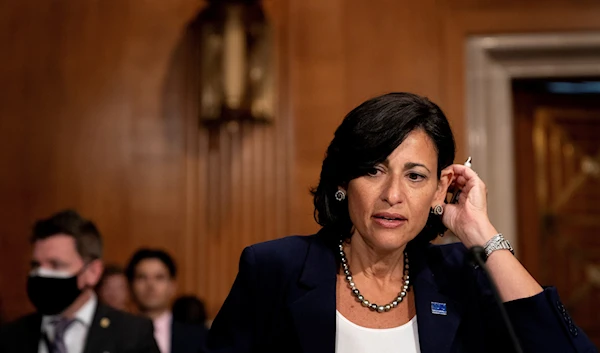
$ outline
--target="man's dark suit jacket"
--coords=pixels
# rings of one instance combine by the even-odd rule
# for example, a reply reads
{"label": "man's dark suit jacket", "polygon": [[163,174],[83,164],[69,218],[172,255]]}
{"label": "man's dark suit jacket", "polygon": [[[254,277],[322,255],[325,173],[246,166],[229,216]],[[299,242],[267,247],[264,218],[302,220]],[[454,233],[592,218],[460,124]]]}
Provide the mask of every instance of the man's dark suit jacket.
{"label": "man's dark suit jacket", "polygon": [[171,328],[171,353],[196,353],[200,352],[206,340],[207,333],[207,329],[202,326],[192,325],[178,322],[173,320]]}
{"label": "man's dark suit jacket", "polygon": [[[92,324],[88,332],[87,340],[84,346],[84,353],[160,353],[154,338],[153,326],[150,320],[119,311],[99,303],[96,309]],[[42,316],[38,314],[30,314],[4,326],[0,331],[0,353],[37,353],[41,336],[41,328]]]}
{"label": "man's dark suit jacket", "polygon": [[[263,353],[280,352],[335,353],[336,319],[336,277],[339,267],[339,256],[336,251],[337,243],[322,230],[318,235],[289,237],[255,245],[245,249],[241,257],[239,272],[229,295],[211,327],[206,348],[207,352]],[[409,244],[410,278],[414,286],[409,295],[415,295],[419,340],[421,353],[514,352],[488,283],[480,269],[476,269],[465,261],[466,248],[461,244],[438,246]],[[525,352],[598,352],[582,331],[573,324],[554,288],[546,288],[543,292],[532,297],[504,303],[506,309]],[[446,315],[434,314],[433,303],[446,303]]]}

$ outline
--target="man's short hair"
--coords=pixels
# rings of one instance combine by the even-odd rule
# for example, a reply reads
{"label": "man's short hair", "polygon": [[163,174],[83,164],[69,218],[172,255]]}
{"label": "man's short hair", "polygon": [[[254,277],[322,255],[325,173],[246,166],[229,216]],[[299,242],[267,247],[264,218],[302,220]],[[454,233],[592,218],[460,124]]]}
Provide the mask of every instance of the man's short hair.
{"label": "man's short hair", "polygon": [[54,214],[48,218],[39,220],[34,224],[30,240],[32,244],[39,240],[46,239],[53,236],[61,234],[67,235],[73,237],[75,241],[77,251],[84,261],[91,261],[97,259],[101,259],[103,254],[103,247],[101,235],[92,221],[82,218],[75,210],[64,210]]}
{"label": "man's short hair", "polygon": [[138,265],[141,261],[149,259],[156,259],[162,262],[168,270],[171,278],[174,279],[176,278],[177,270],[175,263],[172,257],[166,252],[160,249],[156,249],[142,248],[135,252],[129,262],[126,268],[125,273],[129,283],[132,283],[135,277],[135,272]]}

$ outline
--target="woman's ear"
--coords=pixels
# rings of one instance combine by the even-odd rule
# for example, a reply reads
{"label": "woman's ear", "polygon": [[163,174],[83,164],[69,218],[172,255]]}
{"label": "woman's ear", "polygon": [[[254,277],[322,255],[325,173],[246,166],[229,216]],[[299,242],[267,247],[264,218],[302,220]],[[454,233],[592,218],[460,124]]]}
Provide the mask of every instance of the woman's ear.
{"label": "woman's ear", "polygon": [[443,204],[447,196],[449,186],[450,186],[454,178],[454,172],[451,167],[447,167],[441,171],[440,178],[438,182],[438,185],[434,199],[435,203],[433,206]]}
{"label": "woman's ear", "polygon": [[341,191],[347,192],[349,184],[349,182],[343,182],[340,184],[338,184],[338,190],[343,190]]}
{"label": "woman's ear", "polygon": [[342,191],[346,196],[348,193],[348,187],[349,187],[348,183],[345,183],[341,185],[338,185],[337,190],[340,191]]}

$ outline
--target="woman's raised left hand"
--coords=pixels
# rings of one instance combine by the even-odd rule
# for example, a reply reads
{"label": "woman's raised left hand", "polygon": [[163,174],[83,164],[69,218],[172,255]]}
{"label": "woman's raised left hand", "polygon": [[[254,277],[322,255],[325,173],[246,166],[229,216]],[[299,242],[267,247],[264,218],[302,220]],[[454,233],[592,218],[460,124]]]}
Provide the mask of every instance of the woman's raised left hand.
{"label": "woman's raised left hand", "polygon": [[498,233],[489,220],[487,209],[487,189],[484,183],[472,169],[463,165],[455,164],[446,168],[452,170],[454,175],[450,190],[458,188],[461,192],[457,204],[448,204],[444,205],[444,212],[442,218],[443,223],[449,229],[468,247],[476,246],[477,245],[482,246],[491,238]]}

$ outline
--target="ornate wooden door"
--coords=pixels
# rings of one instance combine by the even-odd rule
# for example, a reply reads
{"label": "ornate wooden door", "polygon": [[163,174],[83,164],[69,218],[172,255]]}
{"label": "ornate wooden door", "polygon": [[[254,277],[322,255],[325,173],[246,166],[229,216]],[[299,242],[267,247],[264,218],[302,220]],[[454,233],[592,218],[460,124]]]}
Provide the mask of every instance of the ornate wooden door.
{"label": "ornate wooden door", "polygon": [[537,184],[536,192],[538,204],[541,241],[540,246],[541,280],[547,283],[553,283],[559,288],[563,301],[578,324],[589,334],[595,337],[597,344],[600,337],[599,307],[600,293],[600,109],[561,108],[541,107],[535,111],[532,134]]}
{"label": "ornate wooden door", "polygon": [[576,323],[600,346],[600,195],[600,100],[597,95],[568,96],[523,90],[515,86],[515,130],[516,142],[518,219],[520,259],[542,285],[553,285],[557,287],[562,300]]}

